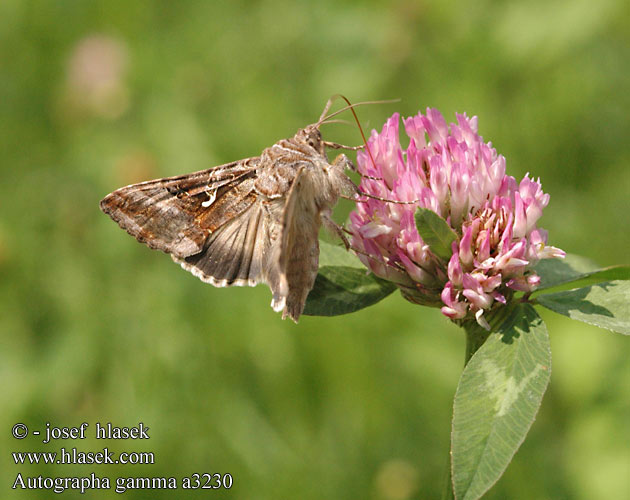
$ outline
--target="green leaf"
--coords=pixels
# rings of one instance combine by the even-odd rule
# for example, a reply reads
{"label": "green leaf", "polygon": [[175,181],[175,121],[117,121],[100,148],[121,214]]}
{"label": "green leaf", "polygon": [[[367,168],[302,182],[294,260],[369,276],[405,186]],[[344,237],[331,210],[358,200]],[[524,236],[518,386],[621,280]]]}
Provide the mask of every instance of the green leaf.
{"label": "green leaf", "polygon": [[452,435],[452,467],[455,498],[468,500],[480,498],[501,476],[523,441],[534,420],[549,380],[551,368],[551,351],[546,326],[531,305],[519,303],[509,313],[497,332],[491,334],[483,345],[471,358],[461,376],[455,396]]}
{"label": "green leaf", "polygon": [[630,281],[624,280],[615,280],[568,291],[540,295],[536,297],[536,302],[553,311],[577,320],[630,336]]}
{"label": "green leaf", "polygon": [[343,248],[320,241],[320,266],[314,287],[309,294],[303,315],[332,316],[350,313],[377,303],[395,290],[396,286],[371,274],[365,266],[352,254]]}
{"label": "green leaf", "polygon": [[630,279],[630,266],[615,266],[604,268],[599,268],[595,263],[581,256],[567,254],[564,259],[546,259],[542,260],[535,266],[534,270],[541,278],[541,283],[536,292],[547,289],[559,287],[565,289],[581,287],[600,282],[621,279]]}
{"label": "green leaf", "polygon": [[415,214],[415,221],[418,232],[422,239],[429,247],[432,253],[446,261],[449,260],[452,254],[451,243],[457,239],[457,235],[444,219],[434,212],[426,208],[418,207]]}

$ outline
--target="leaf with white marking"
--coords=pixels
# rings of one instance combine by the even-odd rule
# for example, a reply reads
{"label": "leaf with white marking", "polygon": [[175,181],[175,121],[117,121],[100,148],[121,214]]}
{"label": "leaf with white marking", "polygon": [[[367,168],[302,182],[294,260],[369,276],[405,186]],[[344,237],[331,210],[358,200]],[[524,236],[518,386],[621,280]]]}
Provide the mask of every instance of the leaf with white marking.
{"label": "leaf with white marking", "polygon": [[455,397],[452,434],[452,476],[455,498],[469,500],[480,498],[501,476],[523,441],[534,420],[549,380],[551,368],[551,352],[546,326],[531,305],[519,303],[512,310],[497,331],[491,334],[483,345],[471,358],[461,376]]}

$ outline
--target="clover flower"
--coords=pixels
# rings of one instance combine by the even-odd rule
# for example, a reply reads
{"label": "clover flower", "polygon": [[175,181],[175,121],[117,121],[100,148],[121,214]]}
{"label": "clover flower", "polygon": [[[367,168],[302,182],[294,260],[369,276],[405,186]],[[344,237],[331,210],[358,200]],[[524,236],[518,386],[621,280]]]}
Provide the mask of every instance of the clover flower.
{"label": "clover flower", "polygon": [[[399,141],[399,113],[391,115],[380,133],[372,131],[367,150],[359,152],[357,159],[359,172],[363,175],[360,191],[389,201],[368,198],[360,201],[350,216],[352,243],[363,263],[376,275],[397,283],[406,299],[416,303],[441,307],[442,313],[454,321],[474,317],[480,325],[490,328],[483,314],[497,304],[505,304],[515,291],[532,292],[541,280],[531,268],[541,259],[565,256],[563,250],[547,245],[547,232],[535,225],[549,201],[549,195],[543,193],[540,182],[525,176],[520,183],[505,173],[505,158],[477,134],[477,118],[457,113],[457,123],[448,124],[436,109],[427,109],[426,113],[402,120],[410,145],[404,150]],[[414,216],[418,207],[429,209],[444,219],[456,236],[452,244],[450,258],[436,255],[419,234]]]}

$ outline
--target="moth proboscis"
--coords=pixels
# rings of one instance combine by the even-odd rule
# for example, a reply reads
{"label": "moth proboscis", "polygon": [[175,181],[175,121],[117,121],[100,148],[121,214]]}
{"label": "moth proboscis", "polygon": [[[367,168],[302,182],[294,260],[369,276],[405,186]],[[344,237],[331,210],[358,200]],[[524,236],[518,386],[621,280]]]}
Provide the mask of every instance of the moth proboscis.
{"label": "moth proboscis", "polygon": [[342,153],[330,164],[325,148],[356,149],[323,140],[319,128],[338,113],[365,103],[350,104],[342,109],[327,115],[334,97],[327,103],[318,121],[299,130],[293,137],[280,140],[263,151],[260,156],[248,158],[194,173],[142,182],[121,188],[106,196],[99,204],[102,210],[139,241],[150,247],[170,254],[174,261],[203,281],[219,287],[232,286],[252,286],[265,282],[272,291],[272,308],[297,322],[303,311],[308,294],[313,287],[318,269],[319,250],[318,233],[322,223],[341,233],[331,218],[331,211],[341,196],[355,197],[359,190],[345,172],[346,167],[355,170],[352,162]]}

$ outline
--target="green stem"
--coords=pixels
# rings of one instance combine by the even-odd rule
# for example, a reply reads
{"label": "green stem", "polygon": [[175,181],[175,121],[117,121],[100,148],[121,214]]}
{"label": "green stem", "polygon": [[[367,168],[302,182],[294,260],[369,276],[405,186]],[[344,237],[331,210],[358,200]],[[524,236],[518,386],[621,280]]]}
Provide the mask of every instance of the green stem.
{"label": "green stem", "polygon": [[468,322],[463,325],[466,335],[465,366],[474,354],[483,344],[487,339],[490,333],[478,324],[475,322]]}
{"label": "green stem", "polygon": [[[462,325],[464,329],[466,336],[465,365],[467,365],[473,355],[483,344],[487,339],[490,333],[482,327],[475,321],[468,321]],[[452,479],[451,458],[450,450],[449,449],[446,478],[442,495],[442,500],[453,500],[454,496]]]}

